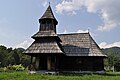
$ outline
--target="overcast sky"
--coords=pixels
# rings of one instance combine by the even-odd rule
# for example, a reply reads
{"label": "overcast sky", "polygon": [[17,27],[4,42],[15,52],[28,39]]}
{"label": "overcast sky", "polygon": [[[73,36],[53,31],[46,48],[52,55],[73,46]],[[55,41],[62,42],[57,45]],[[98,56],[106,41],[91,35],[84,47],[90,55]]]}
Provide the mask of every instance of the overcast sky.
{"label": "overcast sky", "polygon": [[33,39],[31,39],[31,36],[37,32],[39,28],[39,25],[38,20],[43,14],[48,6],[49,1],[50,1],[53,12],[59,24],[57,26],[57,33],[66,33],[64,34],[71,33],[79,33],[88,32],[88,29],[94,39],[99,45],[102,48],[107,48],[111,47],[116,46],[120,47],[120,4],[120,0],[74,0],[0,0],[0,45],[4,45],[8,47],[15,47],[13,48],[21,47],[26,48],[32,43]]}

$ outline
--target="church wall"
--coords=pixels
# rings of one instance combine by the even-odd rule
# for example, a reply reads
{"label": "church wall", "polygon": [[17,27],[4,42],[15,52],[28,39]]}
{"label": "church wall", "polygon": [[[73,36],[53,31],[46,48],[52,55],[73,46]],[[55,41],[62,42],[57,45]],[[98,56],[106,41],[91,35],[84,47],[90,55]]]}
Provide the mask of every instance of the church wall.
{"label": "church wall", "polygon": [[59,59],[59,64],[58,69],[61,70],[67,70],[70,71],[68,70],[81,71],[99,71],[104,70],[103,59],[102,57],[63,57]]}

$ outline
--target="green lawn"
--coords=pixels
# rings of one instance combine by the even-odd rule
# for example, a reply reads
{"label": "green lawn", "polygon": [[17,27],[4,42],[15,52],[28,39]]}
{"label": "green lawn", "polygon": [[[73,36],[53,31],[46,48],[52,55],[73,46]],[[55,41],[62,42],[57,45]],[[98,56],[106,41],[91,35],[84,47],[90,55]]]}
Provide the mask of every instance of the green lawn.
{"label": "green lawn", "polygon": [[27,72],[22,72],[16,71],[18,72],[0,72],[0,80],[120,80],[120,72],[112,73],[108,73],[103,75],[102,73],[102,75],[98,74],[100,75],[96,74],[81,74],[78,76],[69,76],[55,75],[49,75],[35,74],[30,74]]}

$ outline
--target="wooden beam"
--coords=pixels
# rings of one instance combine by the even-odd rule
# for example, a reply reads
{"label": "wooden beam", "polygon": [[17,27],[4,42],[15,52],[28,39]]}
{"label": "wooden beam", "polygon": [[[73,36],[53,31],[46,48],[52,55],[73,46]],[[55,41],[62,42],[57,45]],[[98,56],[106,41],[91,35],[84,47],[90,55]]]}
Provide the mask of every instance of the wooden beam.
{"label": "wooden beam", "polygon": [[47,70],[51,70],[51,57],[49,56],[47,56]]}

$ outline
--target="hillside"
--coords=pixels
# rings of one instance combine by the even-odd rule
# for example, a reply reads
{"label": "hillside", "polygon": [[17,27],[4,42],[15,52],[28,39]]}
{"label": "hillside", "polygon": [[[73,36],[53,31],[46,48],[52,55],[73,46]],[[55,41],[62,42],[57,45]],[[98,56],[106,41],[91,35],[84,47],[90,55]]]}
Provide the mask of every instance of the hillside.
{"label": "hillside", "polygon": [[114,47],[110,48],[102,49],[102,50],[104,54],[109,55],[120,56],[120,47]]}

